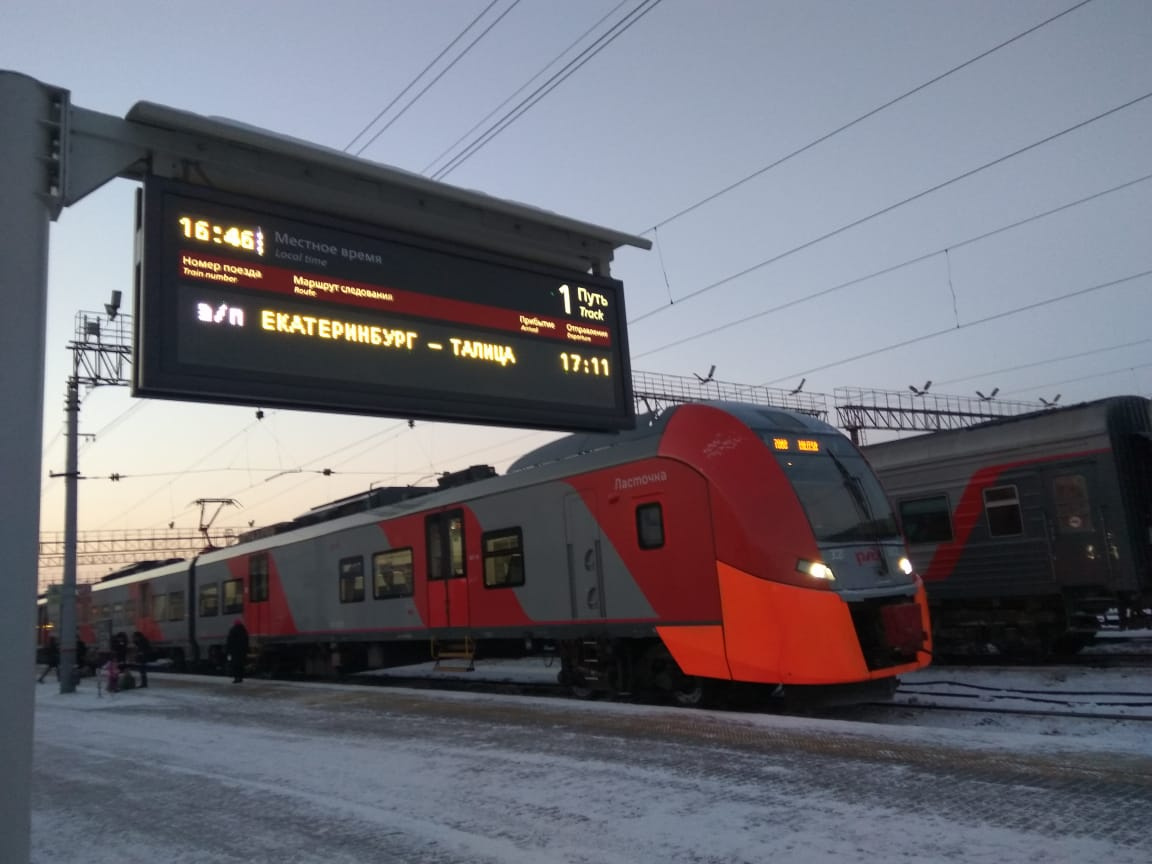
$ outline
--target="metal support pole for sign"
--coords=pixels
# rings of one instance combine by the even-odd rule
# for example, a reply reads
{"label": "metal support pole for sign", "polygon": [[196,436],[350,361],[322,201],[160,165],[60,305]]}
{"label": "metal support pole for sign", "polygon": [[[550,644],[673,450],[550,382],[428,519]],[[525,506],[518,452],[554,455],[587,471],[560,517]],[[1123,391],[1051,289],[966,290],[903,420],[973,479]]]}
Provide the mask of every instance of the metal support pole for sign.
{"label": "metal support pole for sign", "polygon": [[4,193],[0,212],[0,301],[5,311],[0,317],[0,402],[6,413],[0,436],[0,546],[4,551],[0,585],[6,601],[0,604],[0,631],[5,649],[0,669],[0,777],[0,861],[25,864],[30,856],[30,791],[34,708],[35,608],[38,565],[39,506],[46,326],[49,222],[59,208],[62,128],[67,107],[67,93],[15,73],[0,73],[0,189]]}

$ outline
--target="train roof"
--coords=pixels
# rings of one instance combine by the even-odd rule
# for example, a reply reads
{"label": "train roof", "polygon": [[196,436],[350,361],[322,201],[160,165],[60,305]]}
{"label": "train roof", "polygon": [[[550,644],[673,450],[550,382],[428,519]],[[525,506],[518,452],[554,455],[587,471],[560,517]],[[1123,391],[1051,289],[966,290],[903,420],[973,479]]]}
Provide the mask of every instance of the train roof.
{"label": "train roof", "polygon": [[792,410],[748,403],[717,401],[706,401],[674,405],[664,410],[651,412],[638,416],[634,428],[617,433],[579,433],[563,437],[533,450],[513,462],[508,469],[510,474],[579,456],[659,439],[672,416],[683,410],[692,410],[702,405],[729,413],[753,429],[768,429],[803,434],[841,434],[838,430],[814,416]]}
{"label": "train roof", "polygon": [[1113,440],[1118,436],[1132,435],[1148,437],[1152,434],[1152,400],[1138,396],[1118,396],[997,419],[959,429],[946,430],[867,445],[862,449],[877,470],[904,463],[955,457],[983,456],[993,461],[999,453],[1012,452],[1089,448],[1104,438]]}
{"label": "train roof", "polygon": [[[748,403],[713,401],[681,404],[639,416],[634,428],[617,433],[573,433],[531,451],[512,463],[507,474],[498,476],[490,466],[474,466],[439,476],[437,487],[382,487],[316,506],[297,518],[244,533],[239,544],[248,554],[320,536],[330,532],[377,522],[382,518],[449,505],[520,487],[566,477],[656,455],[662,435],[670,419],[680,411],[696,411],[703,405],[728,413],[753,429],[802,434],[833,434],[844,437],[839,430],[816,417],[792,410]],[[236,554],[237,546],[228,546],[204,552],[195,560],[207,562]],[[110,576],[120,585],[143,576],[121,572]],[[578,466],[570,460],[582,456]],[[192,562],[186,562],[179,569],[186,569]]]}

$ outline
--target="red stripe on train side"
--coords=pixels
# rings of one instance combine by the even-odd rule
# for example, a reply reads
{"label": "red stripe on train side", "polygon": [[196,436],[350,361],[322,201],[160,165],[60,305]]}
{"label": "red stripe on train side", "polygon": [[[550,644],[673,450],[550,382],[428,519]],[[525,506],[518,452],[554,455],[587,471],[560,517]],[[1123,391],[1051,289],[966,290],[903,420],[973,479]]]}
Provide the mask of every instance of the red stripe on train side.
{"label": "red stripe on train side", "polygon": [[[251,553],[229,558],[226,563],[229,574],[233,579],[240,579],[245,587],[244,615],[236,616],[242,618],[251,636],[282,636],[295,635],[299,632],[289,606],[274,552],[270,550],[265,553]],[[268,598],[266,602],[252,603],[249,573],[249,559],[255,555],[266,555],[268,571]]]}
{"label": "red stripe on train side", "polygon": [[463,508],[464,516],[467,585],[469,619],[473,627],[486,626],[530,626],[532,621],[525,612],[518,598],[516,589],[491,589],[485,587],[482,539],[483,529],[474,511],[465,504]]}
{"label": "red stripe on train side", "polygon": [[799,558],[820,560],[820,553],[807,518],[783,468],[760,437],[743,422],[727,412],[706,406],[690,406],[680,409],[669,421],[660,445],[660,455],[683,459],[696,466],[708,482],[717,560],[759,578],[774,578],[777,573],[792,573]]}
{"label": "red stripe on train side", "polygon": [[[720,597],[715,575],[712,518],[709,508],[710,490],[695,466],[673,458],[651,457],[636,460],[563,480],[580,497],[627,571],[626,577],[634,582],[654,612],[653,620],[662,622],[720,620]],[[637,508],[647,504],[661,504],[665,543],[656,548],[643,549],[638,545]],[[614,602],[609,594],[609,609]]]}
{"label": "red stripe on train side", "polygon": [[946,580],[951,577],[975,526],[984,513],[983,490],[994,484],[1007,471],[1026,466],[1092,456],[1110,452],[1109,448],[1094,449],[1014,461],[979,469],[971,477],[952,516],[953,528],[953,537],[951,541],[939,544],[929,564],[921,575],[925,582]]}
{"label": "red stripe on train side", "polygon": [[[412,548],[413,554],[413,602],[419,619],[409,622],[413,628],[431,628],[447,626],[449,611],[444,605],[443,591],[453,590],[453,602],[460,602],[466,593],[466,611],[460,623],[466,622],[470,627],[527,626],[533,623],[520,603],[515,590],[484,588],[482,541],[483,528],[472,509],[466,505],[455,503],[434,509],[381,521],[377,525],[387,539],[388,549]],[[465,570],[464,591],[458,590],[462,584],[456,579],[430,585],[427,578],[428,568],[425,526],[428,516],[461,509],[464,515]],[[434,611],[429,600],[433,593],[438,606]]]}

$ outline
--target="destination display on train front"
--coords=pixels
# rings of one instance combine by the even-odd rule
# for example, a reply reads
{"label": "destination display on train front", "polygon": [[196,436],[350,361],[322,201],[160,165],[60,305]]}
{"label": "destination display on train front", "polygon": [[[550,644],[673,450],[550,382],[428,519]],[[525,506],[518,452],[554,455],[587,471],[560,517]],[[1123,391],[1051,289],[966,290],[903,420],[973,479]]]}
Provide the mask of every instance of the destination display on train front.
{"label": "destination display on train front", "polygon": [[634,418],[621,283],[617,280],[554,268],[438,240],[413,236],[160,178],[145,181],[138,267],[134,392],[141,396],[557,429],[604,430],[631,428]]}

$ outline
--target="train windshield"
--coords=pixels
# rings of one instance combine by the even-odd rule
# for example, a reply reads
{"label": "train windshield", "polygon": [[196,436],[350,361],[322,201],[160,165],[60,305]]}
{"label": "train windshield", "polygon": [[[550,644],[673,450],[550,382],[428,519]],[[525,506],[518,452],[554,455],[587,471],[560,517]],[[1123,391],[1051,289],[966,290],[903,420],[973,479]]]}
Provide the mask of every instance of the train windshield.
{"label": "train windshield", "polygon": [[778,434],[760,432],[761,436],[773,451],[801,502],[818,542],[855,543],[860,542],[899,541],[900,537],[894,513],[878,480],[862,456],[846,441],[822,437],[811,441],[781,438]]}

